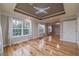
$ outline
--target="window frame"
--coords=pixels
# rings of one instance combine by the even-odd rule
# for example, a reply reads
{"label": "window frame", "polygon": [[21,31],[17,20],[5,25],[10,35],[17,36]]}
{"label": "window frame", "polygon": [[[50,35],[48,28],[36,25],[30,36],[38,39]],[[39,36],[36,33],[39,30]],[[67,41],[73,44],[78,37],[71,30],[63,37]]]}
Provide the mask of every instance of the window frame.
{"label": "window frame", "polygon": [[[31,27],[31,20],[26,19],[26,20],[18,19],[18,18],[13,18],[13,20],[12,20],[12,36],[14,38],[14,37],[22,37],[22,36],[27,36],[33,34],[31,32],[32,31],[32,27]],[[28,28],[29,29],[29,34],[23,35],[23,29],[25,29],[25,28],[23,28],[23,24],[25,23],[26,25],[28,21],[30,27]],[[21,28],[13,28],[13,20],[15,20],[15,21],[21,21],[22,22],[22,27]],[[21,29],[21,35],[13,35],[13,29]],[[27,28],[26,28],[27,29]]]}
{"label": "window frame", "polygon": [[[50,26],[52,25],[48,26],[48,33],[51,33],[52,31],[52,26]],[[51,28],[51,29],[50,30],[50,28]]]}
{"label": "window frame", "polygon": [[[38,24],[38,33],[41,34],[45,33],[45,24]],[[40,32],[40,25],[43,26],[44,26],[43,29],[44,32]]]}

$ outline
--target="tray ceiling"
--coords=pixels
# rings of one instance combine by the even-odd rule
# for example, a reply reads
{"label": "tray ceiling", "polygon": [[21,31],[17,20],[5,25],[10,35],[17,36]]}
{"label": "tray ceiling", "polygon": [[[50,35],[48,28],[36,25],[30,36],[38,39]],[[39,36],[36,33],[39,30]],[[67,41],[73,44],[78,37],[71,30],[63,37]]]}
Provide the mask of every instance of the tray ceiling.
{"label": "tray ceiling", "polygon": [[56,16],[60,15],[65,14],[64,7],[62,3],[20,3],[16,4],[16,6],[14,10],[14,11],[24,14],[28,15],[35,18],[40,19],[40,20],[45,19]]}

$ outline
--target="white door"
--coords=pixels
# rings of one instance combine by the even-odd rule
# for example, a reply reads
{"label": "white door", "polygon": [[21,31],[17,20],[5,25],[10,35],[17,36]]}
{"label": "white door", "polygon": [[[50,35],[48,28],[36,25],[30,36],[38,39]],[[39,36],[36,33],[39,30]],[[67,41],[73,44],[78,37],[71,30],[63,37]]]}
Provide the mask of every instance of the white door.
{"label": "white door", "polygon": [[64,21],[63,24],[63,41],[66,41],[76,43],[76,28],[77,30],[76,25],[76,20],[73,20],[69,21]]}

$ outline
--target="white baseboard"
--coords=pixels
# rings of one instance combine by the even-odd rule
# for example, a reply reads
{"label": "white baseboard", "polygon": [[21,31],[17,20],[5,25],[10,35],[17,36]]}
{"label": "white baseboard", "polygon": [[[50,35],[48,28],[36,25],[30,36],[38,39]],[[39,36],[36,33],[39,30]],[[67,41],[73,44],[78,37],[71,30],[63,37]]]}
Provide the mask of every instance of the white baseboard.
{"label": "white baseboard", "polygon": [[7,45],[3,45],[3,47],[9,46],[9,44],[5,44]]}
{"label": "white baseboard", "polygon": [[[14,44],[18,44],[26,41],[30,41],[28,40],[20,40],[22,41],[15,42],[11,44],[2,45],[4,46],[2,47],[10,46]],[[39,37],[34,37],[31,39],[37,39]]]}
{"label": "white baseboard", "polygon": [[23,43],[21,42],[29,41],[27,40],[20,40],[22,41],[15,42],[11,44],[2,45],[4,46],[2,47],[10,46],[14,44]]}

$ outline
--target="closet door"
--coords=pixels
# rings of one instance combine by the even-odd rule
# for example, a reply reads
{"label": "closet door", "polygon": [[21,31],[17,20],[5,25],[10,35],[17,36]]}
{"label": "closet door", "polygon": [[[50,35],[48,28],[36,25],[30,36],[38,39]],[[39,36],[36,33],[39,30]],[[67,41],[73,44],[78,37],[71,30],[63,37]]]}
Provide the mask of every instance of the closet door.
{"label": "closet door", "polygon": [[72,20],[70,21],[64,21],[63,24],[63,40],[66,41],[74,43],[76,43],[76,29],[77,31],[76,24],[76,20]]}

